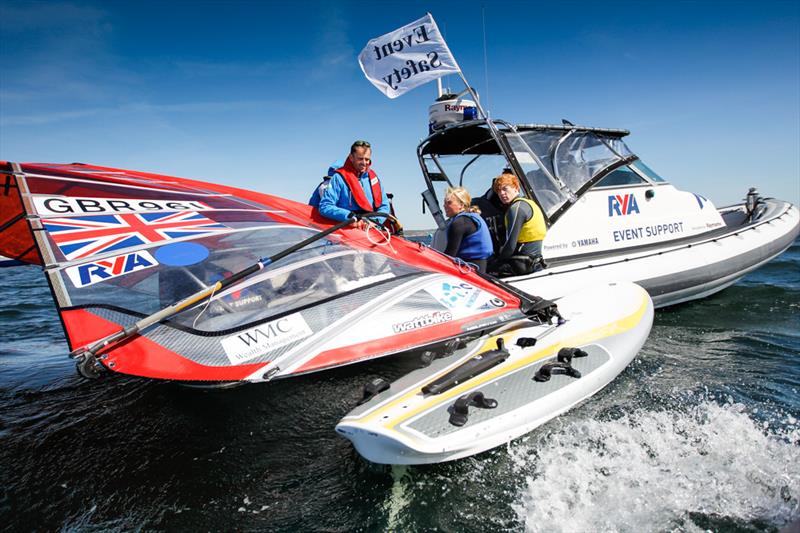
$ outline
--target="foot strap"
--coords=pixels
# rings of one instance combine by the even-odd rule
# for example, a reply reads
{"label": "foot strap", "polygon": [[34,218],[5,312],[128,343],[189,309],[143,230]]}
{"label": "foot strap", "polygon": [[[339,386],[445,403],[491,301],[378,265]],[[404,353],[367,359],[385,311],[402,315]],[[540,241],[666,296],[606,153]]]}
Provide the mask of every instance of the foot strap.
{"label": "foot strap", "polygon": [[482,392],[477,391],[461,397],[453,404],[449,410],[451,414],[449,420],[450,424],[460,427],[466,424],[468,420],[468,412],[470,406],[474,407],[490,409],[496,408],[498,404],[496,400],[485,397]]}

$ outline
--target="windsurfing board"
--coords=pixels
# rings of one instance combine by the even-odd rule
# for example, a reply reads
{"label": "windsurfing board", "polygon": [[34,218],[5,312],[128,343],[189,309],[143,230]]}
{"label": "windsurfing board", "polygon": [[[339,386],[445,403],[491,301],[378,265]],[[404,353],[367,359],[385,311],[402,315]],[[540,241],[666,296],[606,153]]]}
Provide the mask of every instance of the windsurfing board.
{"label": "windsurfing board", "polygon": [[637,285],[628,282],[603,284],[563,297],[556,302],[565,323],[536,324],[528,320],[515,322],[478,339],[447,357],[434,360],[431,365],[414,371],[391,384],[389,388],[355,408],[337,424],[336,431],[351,441],[358,452],[370,462],[385,464],[420,464],[450,461],[485,451],[525,434],[598,392],[623,371],[642,347],[652,326],[653,304],[646,291]]}

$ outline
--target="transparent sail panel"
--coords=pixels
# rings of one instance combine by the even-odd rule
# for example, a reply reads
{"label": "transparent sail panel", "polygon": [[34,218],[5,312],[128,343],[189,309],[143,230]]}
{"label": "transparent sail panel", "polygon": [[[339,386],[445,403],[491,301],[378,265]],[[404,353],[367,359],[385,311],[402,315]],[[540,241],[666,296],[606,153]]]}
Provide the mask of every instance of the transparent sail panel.
{"label": "transparent sail panel", "polygon": [[[172,243],[69,266],[61,270],[60,274],[73,306],[101,306],[118,308],[141,315],[149,315],[197,292],[257,262],[259,258],[271,256],[314,234],[312,229],[282,226],[257,228],[216,236],[194,239],[190,242]],[[359,251],[324,238],[282,259],[203,303],[172,318],[173,322],[189,327],[211,331],[234,328],[247,323],[294,310],[361,287],[420,271],[421,270],[395,262],[380,254]],[[207,256],[192,263],[175,246],[188,244],[207,251]]]}
{"label": "transparent sail panel", "polygon": [[[84,262],[68,266],[60,271],[73,306],[103,303],[120,307],[137,313],[150,314],[198,291],[217,281],[216,277],[229,275],[253,264],[262,256],[266,257],[291,246],[314,233],[306,228],[265,226],[255,229],[198,238],[178,243],[171,241],[158,245],[125,250],[121,254],[88,259]],[[183,258],[168,253],[180,246],[195,246],[199,253],[196,258]],[[203,259],[203,249],[208,256]]]}
{"label": "transparent sail panel", "polygon": [[[312,249],[293,257],[290,264],[278,264],[266,271],[258,274],[225,292],[214,297],[206,307],[200,306],[180,315],[179,322],[199,330],[216,331],[236,328],[244,324],[284,315],[314,306],[325,304],[367,287],[381,284],[408,275],[421,273],[421,270],[399,263],[379,254],[354,250],[338,245],[333,245],[323,249]],[[332,322],[342,316],[330,316]]]}

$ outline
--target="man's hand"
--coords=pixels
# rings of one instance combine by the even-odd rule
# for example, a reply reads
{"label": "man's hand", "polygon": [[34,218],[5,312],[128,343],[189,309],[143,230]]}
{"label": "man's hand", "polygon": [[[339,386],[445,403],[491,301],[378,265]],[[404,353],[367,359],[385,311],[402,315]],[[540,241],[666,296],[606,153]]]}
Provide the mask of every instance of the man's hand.
{"label": "man's hand", "polygon": [[367,226],[367,221],[363,219],[358,218],[358,217],[355,213],[351,212],[348,216],[349,219],[356,220],[350,226],[355,229],[359,229],[364,230]]}

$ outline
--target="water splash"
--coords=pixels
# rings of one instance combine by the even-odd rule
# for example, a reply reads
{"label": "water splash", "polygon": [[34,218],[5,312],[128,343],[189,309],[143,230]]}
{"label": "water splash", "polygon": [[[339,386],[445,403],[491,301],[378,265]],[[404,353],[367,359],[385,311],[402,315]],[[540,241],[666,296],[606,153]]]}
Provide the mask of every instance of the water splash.
{"label": "water splash", "polygon": [[638,409],[615,420],[571,419],[511,450],[517,469],[526,478],[514,506],[520,521],[528,531],[698,531],[726,524],[780,526],[800,516],[800,425],[792,414],[771,422],[752,419],[745,406],[731,401],[720,405],[709,398],[682,410],[656,411]]}
{"label": "water splash", "polygon": [[400,524],[401,514],[408,506],[410,499],[407,488],[410,483],[410,478],[408,474],[408,467],[404,465],[395,465],[391,467],[391,476],[393,481],[389,498],[386,504],[388,517],[388,531],[400,530]]}

